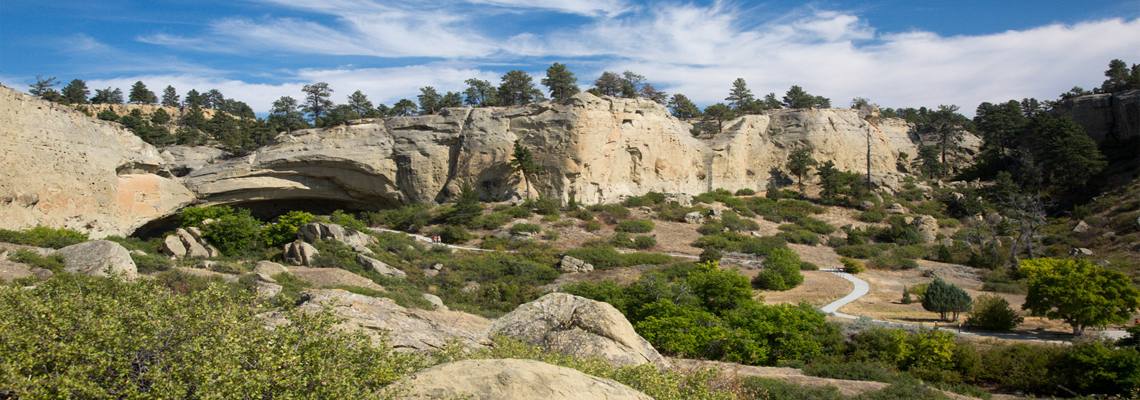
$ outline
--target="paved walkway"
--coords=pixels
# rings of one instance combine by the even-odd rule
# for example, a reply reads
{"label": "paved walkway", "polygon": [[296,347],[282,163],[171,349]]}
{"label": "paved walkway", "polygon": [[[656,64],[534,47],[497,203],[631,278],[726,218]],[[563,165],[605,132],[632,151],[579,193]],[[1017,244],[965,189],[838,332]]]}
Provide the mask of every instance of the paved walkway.
{"label": "paved walkway", "polygon": [[837,312],[840,308],[855,301],[870,292],[870,287],[867,282],[850,274],[837,269],[825,270],[823,271],[831,272],[853,283],[853,291],[844,297],[833,302],[819,309],[824,313],[847,319],[855,319],[859,317]]}

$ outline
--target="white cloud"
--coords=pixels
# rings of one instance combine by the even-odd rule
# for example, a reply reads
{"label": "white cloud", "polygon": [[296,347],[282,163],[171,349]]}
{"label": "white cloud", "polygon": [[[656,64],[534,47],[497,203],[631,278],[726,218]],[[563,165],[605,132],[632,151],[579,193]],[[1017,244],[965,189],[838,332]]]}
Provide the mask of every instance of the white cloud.
{"label": "white cloud", "polygon": [[523,9],[533,8],[551,10],[559,12],[589,16],[602,16],[611,17],[629,11],[632,7],[620,0],[467,0],[472,3],[492,5]]}

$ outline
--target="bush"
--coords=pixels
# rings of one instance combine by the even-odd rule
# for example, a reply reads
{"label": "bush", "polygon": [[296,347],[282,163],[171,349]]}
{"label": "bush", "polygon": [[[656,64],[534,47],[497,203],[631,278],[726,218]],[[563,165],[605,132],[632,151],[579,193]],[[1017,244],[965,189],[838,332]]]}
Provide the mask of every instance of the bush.
{"label": "bush", "polygon": [[334,224],[340,225],[347,228],[359,231],[367,231],[367,225],[356,218],[351,214],[347,213],[342,210],[336,210],[328,217],[328,221]]}
{"label": "bush", "polygon": [[595,219],[595,213],[586,209],[580,209],[570,213],[570,216],[574,217],[583,221],[591,221]]}
{"label": "bush", "polygon": [[520,218],[528,218],[533,215],[533,214],[530,208],[521,206],[514,206],[501,211],[505,214],[517,219]]}
{"label": "bush", "polygon": [[768,237],[748,238],[740,245],[740,251],[760,256],[768,256],[774,251],[780,249],[787,249],[787,241],[783,238],[772,236],[766,236]]}
{"label": "bush", "polygon": [[870,245],[846,245],[835,248],[836,253],[842,256],[846,257],[862,259],[867,259],[878,256],[883,253],[883,249]]}
{"label": "bush", "polygon": [[259,221],[252,217],[248,210],[241,209],[238,213],[220,216],[213,222],[203,227],[202,236],[215,246],[223,255],[235,256],[249,249],[261,236],[261,229]]}
{"label": "bush", "polygon": [[513,234],[517,234],[525,232],[530,233],[537,233],[542,230],[541,226],[536,224],[524,223],[520,223],[512,226],[509,231]]}
{"label": "bush", "polygon": [[950,400],[941,390],[934,389],[917,383],[906,382],[908,383],[896,383],[881,390],[868,392],[859,395],[852,398],[852,400]]}
{"label": "bush", "polygon": [[609,204],[607,205],[595,205],[588,207],[589,210],[602,215],[606,217],[611,223],[628,218],[630,215],[629,209],[617,204]]}
{"label": "bush", "polygon": [[776,236],[785,240],[786,242],[807,245],[818,245],[820,242],[820,236],[810,231],[802,230],[795,230],[797,231],[785,232],[779,232]]}
{"label": "bush", "polygon": [[804,278],[800,272],[800,267],[801,261],[798,254],[788,249],[784,248],[775,250],[769,254],[763,263],[765,270],[760,273],[757,277],[753,279],[753,285],[763,289],[784,291],[795,287],[802,283]]}
{"label": "bush", "polygon": [[1010,305],[1006,299],[1000,296],[982,294],[975,301],[971,312],[966,321],[967,324],[988,330],[999,331],[1007,331],[1011,330],[1024,321],[1024,317],[1020,316]]}
{"label": "bush", "polygon": [[0,229],[0,242],[4,242],[31,246],[53,248],[57,249],[75,244],[85,242],[89,240],[86,234],[67,228],[56,229],[39,225],[32,228],[24,230],[16,231]]}
{"label": "bush", "polygon": [[910,259],[919,259],[923,258],[928,254],[928,250],[922,246],[914,245],[910,245],[906,246],[895,247],[891,252],[892,255]]}
{"label": "bush", "polygon": [[747,398],[764,399],[829,400],[844,400],[848,399],[834,386],[804,386],[775,379],[751,376],[742,376],[741,383],[747,393],[752,396]]}
{"label": "bush", "polygon": [[18,249],[8,257],[12,261],[23,263],[33,267],[37,267],[49,270],[54,273],[62,273],[66,261],[63,255],[59,254],[52,254],[47,256],[43,256],[33,251],[25,249]]}
{"label": "bush", "polygon": [[603,226],[600,222],[596,221],[589,221],[584,223],[583,228],[587,231],[592,232],[600,230]]}
{"label": "bush", "polygon": [[182,210],[179,215],[179,223],[182,228],[200,226],[203,220],[212,219],[216,220],[224,216],[234,215],[235,211],[233,208],[226,206],[211,206],[207,207],[193,207]]}
{"label": "bush", "polygon": [[130,258],[135,262],[138,272],[143,274],[156,272],[167,271],[174,265],[169,258],[162,254],[146,254],[140,255],[132,253]]}
{"label": "bush", "polygon": [[501,212],[497,212],[489,214],[477,216],[468,222],[468,226],[473,229],[480,229],[493,230],[498,229],[511,220],[511,216]]}
{"label": "bush", "polygon": [[843,266],[842,268],[844,272],[851,274],[857,274],[861,273],[865,271],[864,265],[860,262],[856,260],[846,257],[841,257],[840,260]]}
{"label": "bush", "polygon": [[621,204],[626,207],[633,207],[652,206],[666,202],[664,193],[650,192],[642,196],[636,196],[625,199]]}
{"label": "bush", "polygon": [[880,210],[876,209],[872,209],[860,213],[856,215],[856,219],[863,222],[874,223],[882,222],[885,218],[884,213]]}
{"label": "bush", "polygon": [[823,235],[829,234],[835,231],[835,228],[823,221],[809,217],[804,217],[796,221],[795,225],[812,232]]}
{"label": "bush", "polygon": [[708,248],[703,250],[699,257],[699,262],[720,261],[723,256],[719,250],[712,248]]}
{"label": "bush", "polygon": [[605,245],[599,245],[597,246],[588,246],[566,251],[565,254],[584,261],[593,265],[598,269],[603,270],[610,269],[622,266],[622,255],[611,246]]}
{"label": "bush", "polygon": [[297,240],[297,229],[302,226],[311,222],[315,219],[315,216],[307,212],[297,211],[291,211],[278,217],[278,222],[265,227],[263,234],[266,245],[270,247],[279,247],[291,242]]}
{"label": "bush", "polygon": [[650,232],[655,228],[655,224],[649,220],[626,220],[619,223],[615,229],[616,232],[639,233],[646,233]]}
{"label": "bush", "polygon": [[759,225],[754,221],[741,218],[736,212],[730,211],[724,211],[721,216],[721,223],[723,227],[736,232],[753,231],[759,229]]}
{"label": "bush", "polygon": [[873,258],[866,263],[867,267],[872,269],[889,270],[901,270],[914,269],[918,267],[917,261],[893,255],[888,255],[884,254]]}
{"label": "bush", "polygon": [[467,229],[462,226],[456,225],[443,225],[443,226],[435,230],[434,234],[439,236],[441,241],[448,244],[460,244],[465,243],[473,239],[474,235],[470,234]]}
{"label": "bush", "polygon": [[897,372],[894,366],[877,362],[849,362],[845,363],[829,362],[823,362],[819,363],[813,363],[804,367],[802,371],[805,375],[825,378],[862,381],[872,381],[889,383],[896,380]]}
{"label": "bush", "polygon": [[558,215],[560,211],[560,204],[556,200],[543,197],[534,202],[535,212],[541,215],[547,216],[552,215]]}
{"label": "bush", "polygon": [[650,236],[637,236],[634,240],[633,247],[637,249],[648,249],[656,246],[657,242],[655,238]]}
{"label": "bush", "polygon": [[734,194],[736,196],[751,196],[756,194],[756,191],[752,189],[748,188],[738,189]]}

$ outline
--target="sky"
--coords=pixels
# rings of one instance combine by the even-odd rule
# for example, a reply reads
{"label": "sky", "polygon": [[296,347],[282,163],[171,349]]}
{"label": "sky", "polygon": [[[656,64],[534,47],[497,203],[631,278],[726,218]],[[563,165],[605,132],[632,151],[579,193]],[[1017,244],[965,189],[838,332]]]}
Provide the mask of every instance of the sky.
{"label": "sky", "polygon": [[248,103],[260,116],[282,95],[301,99],[303,84],[329,82],[333,100],[341,104],[357,89],[375,103],[391,104],[403,98],[414,99],[422,86],[461,93],[470,77],[498,83],[505,71],[522,69],[539,82],[552,62],[567,64],[585,91],[603,71],[635,71],[661,91],[684,94],[702,107],[724,101],[735,79],[743,78],[757,98],[773,91],[780,98],[793,84],[830,99],[834,107],[845,107],[858,96],[884,107],[932,107],[954,103],[969,117],[979,103],[1027,98],[1054,99],[1074,86],[1099,87],[1110,59],[1140,64],[1140,0],[932,1],[910,0],[794,1],[491,0],[95,0],[4,0],[0,5],[0,84],[26,91],[37,75],[59,78],[61,87],[73,79],[83,79],[91,90],[115,86],[126,91],[138,80],[159,95],[168,84],[179,91],[219,89],[225,96]]}

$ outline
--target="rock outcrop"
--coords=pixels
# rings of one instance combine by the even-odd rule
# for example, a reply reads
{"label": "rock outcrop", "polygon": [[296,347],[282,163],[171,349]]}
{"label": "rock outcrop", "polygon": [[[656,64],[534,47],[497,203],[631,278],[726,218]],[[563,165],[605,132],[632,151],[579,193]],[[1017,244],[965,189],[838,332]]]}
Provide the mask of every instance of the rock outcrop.
{"label": "rock outcrop", "polygon": [[311,267],[314,259],[320,253],[316,248],[308,243],[298,240],[284,245],[283,252],[283,260],[293,265]]}
{"label": "rock outcrop", "polygon": [[112,273],[121,275],[128,280],[134,280],[137,276],[137,267],[130,255],[129,251],[118,243],[102,240],[95,240],[64,247],[55,252],[65,257],[64,271],[94,276],[108,276]]}
{"label": "rock outcrop", "polygon": [[592,376],[576,370],[532,360],[514,359],[476,359],[443,364],[417,372],[394,382],[393,387],[399,399],[471,398],[485,400],[544,399],[554,400],[561,399],[569,400],[592,399],[623,400],[648,400],[652,398],[616,381]]}
{"label": "rock outcrop", "polygon": [[555,351],[569,354],[600,357],[619,365],[636,365],[651,363],[661,366],[669,366],[668,361],[663,357],[643,338],[635,332],[632,326],[620,312],[609,304],[564,293],[551,293],[531,302],[521,305],[513,311],[493,322],[488,329],[488,336],[502,334]]}
{"label": "rock outcrop", "polygon": [[337,224],[327,223],[310,223],[297,228],[297,232],[300,239],[310,243],[320,240],[326,240],[330,239],[339,241],[353,248],[356,252],[372,253],[372,251],[366,248],[365,245],[378,243],[377,239],[369,235]]}
{"label": "rock outcrop", "polygon": [[[349,330],[358,329],[370,336],[378,343],[385,339],[394,350],[409,351],[425,351],[439,349],[453,341],[457,342],[469,348],[479,348],[491,344],[490,340],[481,333],[450,326],[442,321],[459,318],[454,314],[442,315],[438,313],[454,313],[445,311],[410,310],[398,305],[391,299],[369,297],[337,289],[328,290],[311,290],[302,292],[302,304],[296,307],[304,312],[318,312],[327,309],[340,318],[346,319],[337,326]],[[284,322],[283,316],[272,314],[267,317],[267,322],[272,326]]]}
{"label": "rock outcrop", "polygon": [[72,228],[98,238],[110,235],[129,235],[148,222],[171,215],[194,201],[194,194],[161,168],[163,162],[157,150],[118,124],[97,120],[68,106],[52,103],[0,85],[0,172],[0,229],[24,229],[38,224],[58,228]]}
{"label": "rock outcrop", "polygon": [[[267,200],[314,199],[362,207],[436,202],[457,194],[461,183],[468,182],[487,199],[523,197],[524,181],[508,167],[515,139],[529,147],[544,171],[531,179],[532,191],[565,202],[572,198],[585,203],[612,202],[653,191],[679,196],[720,188],[763,190],[773,170],[781,169],[791,149],[812,145],[818,158],[831,159],[839,169],[865,171],[867,140],[870,136],[872,172],[896,173],[900,152],[916,156],[919,140],[911,135],[912,127],[901,120],[879,118],[851,109],[779,110],[763,115],[749,115],[725,123],[723,132],[712,140],[693,138],[690,124],[672,117],[664,106],[648,100],[599,97],[584,93],[558,104],[547,102],[512,108],[449,108],[435,115],[354,121],[344,126],[280,135],[274,142],[244,157],[204,166],[186,176],[186,182],[206,204],[227,204]],[[969,135],[965,148],[977,148],[976,139]]]}
{"label": "rock outcrop", "polygon": [[1123,139],[1140,136],[1140,90],[1134,90],[1114,93],[1097,94],[1078,97],[1058,102],[1052,109],[1056,115],[1068,117],[1081,126],[1092,139],[1100,143],[1110,138]]}

